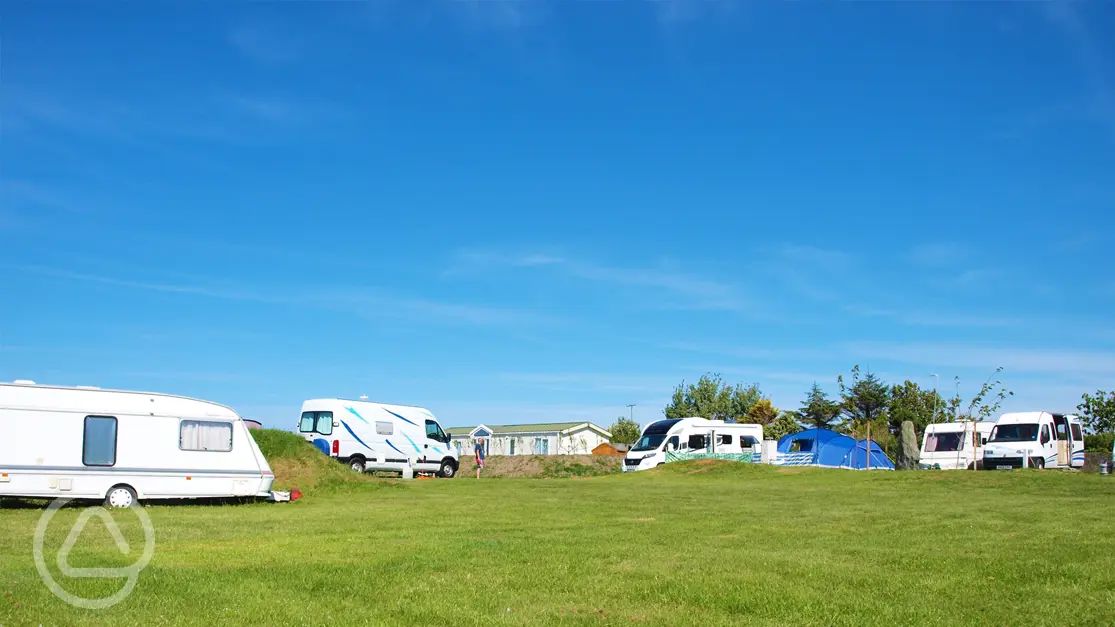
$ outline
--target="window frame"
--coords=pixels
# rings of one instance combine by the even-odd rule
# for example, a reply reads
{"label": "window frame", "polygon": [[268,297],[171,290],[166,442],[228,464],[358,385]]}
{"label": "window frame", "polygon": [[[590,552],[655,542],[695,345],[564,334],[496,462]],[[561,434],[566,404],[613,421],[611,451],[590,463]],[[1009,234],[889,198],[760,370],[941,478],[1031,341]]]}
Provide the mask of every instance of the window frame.
{"label": "window frame", "polygon": [[[325,436],[332,435],[333,431],[333,412],[330,410],[307,410],[302,412],[299,421],[299,433],[317,433]],[[310,430],[304,430],[302,423],[308,413],[313,416]],[[328,417],[328,431],[326,432],[319,429],[319,421],[326,416]]]}
{"label": "window frame", "polygon": [[[114,467],[117,460],[118,432],[119,422],[117,417],[106,415],[86,415],[83,421],[82,454],[82,462],[83,466],[96,467]],[[86,445],[88,424],[90,419],[103,419],[112,420],[113,424],[112,459],[111,463],[105,464],[94,464],[86,462],[87,449]]]}
{"label": "window frame", "polygon": [[[448,444],[449,438],[438,422],[436,420],[426,419],[425,420],[426,437],[435,441]],[[432,424],[436,429],[436,434],[429,434],[429,428]]]}
{"label": "window frame", "polygon": [[[233,423],[229,421],[213,420],[189,419],[180,419],[179,430],[179,450],[187,452],[209,452],[230,453],[234,448],[234,434]],[[229,440],[228,449],[215,449],[185,448],[183,445],[183,428],[188,423],[192,423],[200,425],[209,424],[226,425],[229,429]]]}

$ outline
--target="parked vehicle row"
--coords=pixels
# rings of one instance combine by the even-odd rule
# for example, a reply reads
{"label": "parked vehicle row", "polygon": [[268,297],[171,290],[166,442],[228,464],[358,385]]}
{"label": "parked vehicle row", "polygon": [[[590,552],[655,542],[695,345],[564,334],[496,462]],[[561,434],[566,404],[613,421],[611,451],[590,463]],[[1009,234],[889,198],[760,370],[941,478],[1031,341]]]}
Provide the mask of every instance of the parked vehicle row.
{"label": "parked vehicle row", "polygon": [[920,464],[922,468],[1003,470],[1017,468],[1081,468],[1085,463],[1083,427],[1080,417],[1046,412],[1017,412],[1003,414],[997,421],[936,423],[928,426],[923,437]]}

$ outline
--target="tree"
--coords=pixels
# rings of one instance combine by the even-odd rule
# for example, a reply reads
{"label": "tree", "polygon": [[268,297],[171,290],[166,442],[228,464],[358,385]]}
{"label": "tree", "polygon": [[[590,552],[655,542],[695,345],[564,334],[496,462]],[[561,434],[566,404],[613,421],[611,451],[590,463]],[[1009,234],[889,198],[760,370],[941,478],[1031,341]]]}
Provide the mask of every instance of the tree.
{"label": "tree", "polygon": [[618,417],[608,430],[612,433],[611,442],[630,444],[635,442],[639,437],[641,431],[639,425],[635,422],[625,417]]}
{"label": "tree", "polygon": [[812,427],[825,429],[830,428],[841,412],[840,404],[829,399],[827,395],[815,381],[811,389],[798,411],[801,422]]}
{"label": "tree", "polygon": [[730,386],[724,383],[719,374],[705,374],[694,384],[686,385],[684,381],[675,388],[671,401],[664,410],[665,416],[672,419],[696,416],[730,422],[737,422],[746,417],[752,406],[763,397],[756,384]]}
{"label": "tree", "polygon": [[837,379],[841,392],[841,409],[849,424],[846,426],[855,433],[870,423],[885,422],[890,396],[890,389],[870,371],[861,377],[859,365],[854,365],[851,371],[851,387],[847,386],[842,375]]}
{"label": "tree", "polygon": [[764,426],[764,439],[779,439],[786,435],[792,434],[801,430],[797,412],[791,411],[783,411],[773,420]]}
{"label": "tree", "polygon": [[1086,393],[1081,396],[1082,401],[1077,407],[1086,426],[1094,433],[1103,433],[1115,431],[1115,391],[1109,392],[1097,390],[1094,396]]}
{"label": "tree", "polygon": [[761,425],[765,427],[773,422],[779,416],[779,411],[773,405],[769,399],[762,399],[752,405],[747,414],[747,422]]}
{"label": "tree", "polygon": [[890,401],[887,414],[890,428],[896,435],[900,430],[904,421],[910,421],[914,426],[917,434],[923,433],[927,424],[946,421],[946,403],[936,391],[921,389],[917,383],[907,380],[900,385],[893,385],[890,390]]}
{"label": "tree", "polygon": [[958,394],[948,401],[948,410],[957,420],[974,420],[978,421],[989,420],[999,412],[1002,402],[1014,394],[996,377],[1004,370],[1000,365],[981,386],[979,390],[972,398],[966,408],[962,410],[963,402]]}

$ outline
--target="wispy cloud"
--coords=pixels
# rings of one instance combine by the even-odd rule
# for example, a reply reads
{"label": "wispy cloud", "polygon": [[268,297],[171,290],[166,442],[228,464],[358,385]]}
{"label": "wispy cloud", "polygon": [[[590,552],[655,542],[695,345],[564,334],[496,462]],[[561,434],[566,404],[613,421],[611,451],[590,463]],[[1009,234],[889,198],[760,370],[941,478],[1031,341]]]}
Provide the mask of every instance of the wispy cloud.
{"label": "wispy cloud", "polygon": [[368,318],[429,318],[460,323],[493,326],[555,323],[558,319],[548,314],[529,310],[488,306],[395,294],[376,288],[360,286],[331,287],[277,286],[246,287],[221,283],[178,283],[142,280],[77,272],[61,269],[38,266],[8,266],[14,271],[69,281],[96,284],[126,289],[258,303],[327,309]]}
{"label": "wispy cloud", "polygon": [[509,254],[486,251],[466,251],[458,254],[449,274],[473,273],[488,268],[511,268],[544,269],[562,273],[567,276],[588,281],[625,287],[642,288],[671,295],[674,300],[666,305],[683,308],[736,311],[747,311],[750,306],[737,286],[680,270],[666,265],[652,267],[640,266],[618,266],[596,263],[582,259],[546,253]]}

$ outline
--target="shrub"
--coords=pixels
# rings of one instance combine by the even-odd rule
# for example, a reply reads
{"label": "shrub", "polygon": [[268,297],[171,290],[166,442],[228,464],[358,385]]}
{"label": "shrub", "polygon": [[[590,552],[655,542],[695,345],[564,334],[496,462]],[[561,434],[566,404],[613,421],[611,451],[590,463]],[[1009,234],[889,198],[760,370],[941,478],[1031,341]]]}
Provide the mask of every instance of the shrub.
{"label": "shrub", "polygon": [[1085,435],[1085,448],[1087,451],[1102,452],[1111,452],[1113,444],[1115,441],[1115,432],[1102,433]]}

